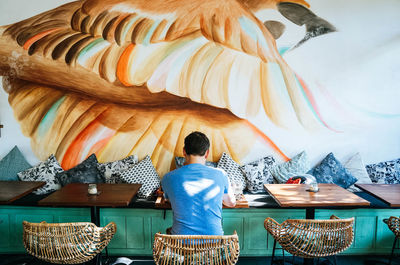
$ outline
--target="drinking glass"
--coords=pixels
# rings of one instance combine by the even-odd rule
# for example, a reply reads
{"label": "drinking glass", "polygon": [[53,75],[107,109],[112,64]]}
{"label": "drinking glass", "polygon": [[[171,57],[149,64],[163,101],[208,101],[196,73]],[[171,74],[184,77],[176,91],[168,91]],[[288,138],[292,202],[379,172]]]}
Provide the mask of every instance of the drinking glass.
{"label": "drinking glass", "polygon": [[240,200],[242,195],[242,188],[240,183],[238,182],[232,182],[232,186],[233,190],[236,200]]}

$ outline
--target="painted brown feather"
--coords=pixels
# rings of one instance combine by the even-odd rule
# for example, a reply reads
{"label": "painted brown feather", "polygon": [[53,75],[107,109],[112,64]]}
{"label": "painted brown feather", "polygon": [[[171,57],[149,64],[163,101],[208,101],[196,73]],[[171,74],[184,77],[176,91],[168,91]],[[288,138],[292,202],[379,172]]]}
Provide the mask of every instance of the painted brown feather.
{"label": "painted brown feather", "polygon": [[71,64],[76,58],[81,50],[94,39],[92,36],[88,36],[86,34],[83,38],[73,44],[69,49],[65,56],[65,61],[67,64]]}

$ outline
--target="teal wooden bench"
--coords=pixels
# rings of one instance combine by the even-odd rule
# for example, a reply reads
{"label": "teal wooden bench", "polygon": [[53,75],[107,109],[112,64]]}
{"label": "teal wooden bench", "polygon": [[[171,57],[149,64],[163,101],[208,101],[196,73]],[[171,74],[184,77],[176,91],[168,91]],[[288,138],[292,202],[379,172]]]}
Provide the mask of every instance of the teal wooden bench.
{"label": "teal wooden bench", "polygon": [[[148,256],[152,255],[152,246],[154,234],[158,232],[165,232],[165,228],[172,226],[172,212],[151,208],[151,203],[134,202],[129,208],[102,208],[100,212],[102,226],[112,221],[117,224],[117,233],[107,248],[111,255],[137,256],[144,255]],[[273,248],[273,239],[264,228],[263,222],[266,217],[271,217],[280,222],[290,218],[294,219],[305,218],[305,209],[294,209],[280,208],[276,205],[263,205],[261,200],[255,200],[254,207],[246,209],[223,209],[223,227],[226,234],[231,234],[236,230],[240,239],[241,256],[270,256]],[[378,203],[369,208],[341,209],[316,209],[316,219],[327,219],[333,214],[342,218],[355,217],[355,235],[354,242],[350,248],[342,254],[349,255],[376,254],[390,254],[394,235],[383,222],[383,219],[393,216],[400,216],[400,209],[392,209]],[[26,206],[18,204],[0,206],[0,253],[4,254],[13,253],[25,253],[22,241],[22,221],[37,222],[43,221],[52,222],[71,222],[90,221],[90,210],[86,208],[59,208],[31,206]],[[271,202],[270,198],[266,198],[266,200]]]}

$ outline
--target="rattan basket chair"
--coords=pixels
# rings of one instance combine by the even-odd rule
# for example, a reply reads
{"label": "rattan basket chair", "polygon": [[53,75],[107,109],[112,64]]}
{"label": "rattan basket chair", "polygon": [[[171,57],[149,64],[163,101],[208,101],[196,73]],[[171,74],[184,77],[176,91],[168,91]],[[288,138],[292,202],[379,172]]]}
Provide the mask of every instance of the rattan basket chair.
{"label": "rattan basket chair", "polygon": [[282,249],[295,256],[305,258],[316,258],[332,256],[337,254],[347,249],[352,244],[354,237],[353,227],[354,223],[354,218],[344,219],[340,219],[334,215],[328,220],[294,219],[289,219],[280,224],[271,218],[266,218],[264,222],[265,229],[275,238],[273,256],[270,264],[273,263],[276,241],[281,245]]}
{"label": "rattan basket chair", "polygon": [[389,261],[389,265],[391,264],[396,246],[397,241],[400,236],[400,218],[392,216],[388,219],[384,219],[383,221],[387,224],[389,229],[394,233],[395,237],[392,249],[391,254]]}
{"label": "rattan basket chair", "polygon": [[64,264],[76,264],[86,262],[92,259],[106,247],[116,232],[116,225],[112,222],[101,229],[92,223],[87,222],[69,223],[48,223],[44,222],[38,223],[32,223],[25,221],[23,223],[23,239],[24,245],[28,253],[40,259],[51,263]]}
{"label": "rattan basket chair", "polygon": [[216,236],[196,235],[168,235],[156,233],[153,248],[153,257],[156,264],[169,265],[169,264],[190,265],[196,264],[201,265],[209,264],[210,265],[233,265],[237,263],[240,250],[238,237],[235,230],[233,235]]}

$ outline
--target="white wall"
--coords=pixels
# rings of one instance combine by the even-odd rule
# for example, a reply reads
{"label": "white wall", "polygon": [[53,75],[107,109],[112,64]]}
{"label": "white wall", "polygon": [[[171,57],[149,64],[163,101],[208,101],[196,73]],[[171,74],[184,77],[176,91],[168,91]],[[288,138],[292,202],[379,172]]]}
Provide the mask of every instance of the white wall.
{"label": "white wall", "polygon": [[[400,0],[351,0],[310,0],[311,8],[316,14],[337,26],[338,32],[329,34],[310,40],[299,48],[285,54],[284,58],[288,63],[309,85],[317,99],[321,111],[333,127],[341,132],[321,132],[317,134],[301,135],[282,134],[280,142],[291,157],[303,147],[308,151],[314,164],[331,151],[343,160],[357,151],[361,152],[366,164],[400,157],[400,21]],[[18,145],[30,163],[34,164],[38,161],[31,150],[29,139],[22,135],[19,124],[15,120],[7,99],[8,95],[0,87],[0,124],[4,125],[0,140],[0,158],[4,156],[14,145]],[[0,0],[0,25],[10,24],[70,1],[56,0]],[[280,47],[295,44],[304,33],[304,28],[298,27],[280,18],[287,26],[287,31],[277,43]],[[280,17],[274,12],[261,12],[257,14],[262,20]]]}
{"label": "white wall", "polygon": [[[16,144],[27,159],[30,164],[37,164],[38,160],[33,153],[30,146],[30,140],[21,133],[20,126],[16,120],[14,119],[13,112],[8,103],[8,94],[2,89],[2,85],[0,84],[1,87],[0,92],[0,124],[4,125],[4,129],[1,129],[0,146],[0,158],[4,157]],[[33,1],[29,0],[2,0],[0,3],[0,25],[4,25],[11,24],[48,10],[72,1],[64,0],[37,0]]]}

